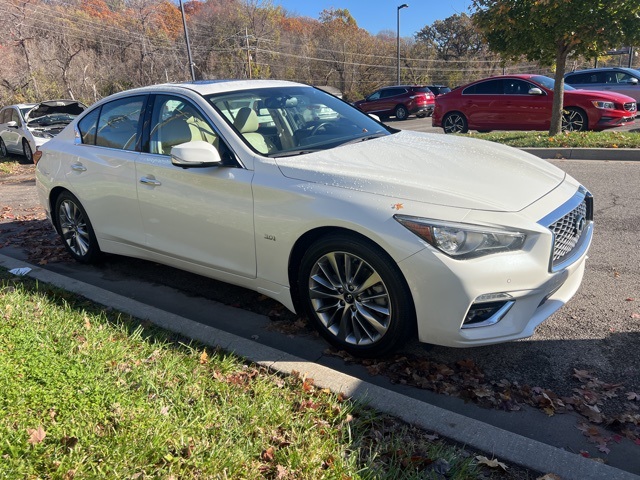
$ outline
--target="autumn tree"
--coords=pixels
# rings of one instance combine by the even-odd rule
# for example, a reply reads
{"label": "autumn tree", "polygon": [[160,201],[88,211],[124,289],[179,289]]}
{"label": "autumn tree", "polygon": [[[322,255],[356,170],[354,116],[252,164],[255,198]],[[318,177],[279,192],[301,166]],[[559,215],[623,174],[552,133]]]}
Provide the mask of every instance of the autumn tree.
{"label": "autumn tree", "polygon": [[476,10],[473,20],[483,34],[491,49],[501,54],[508,59],[517,59],[523,56],[532,61],[555,67],[555,79],[553,109],[549,134],[553,136],[561,132],[564,89],[564,75],[568,56],[573,53],[593,58],[609,49],[640,42],[640,2],[625,0],[473,0],[473,6]]}

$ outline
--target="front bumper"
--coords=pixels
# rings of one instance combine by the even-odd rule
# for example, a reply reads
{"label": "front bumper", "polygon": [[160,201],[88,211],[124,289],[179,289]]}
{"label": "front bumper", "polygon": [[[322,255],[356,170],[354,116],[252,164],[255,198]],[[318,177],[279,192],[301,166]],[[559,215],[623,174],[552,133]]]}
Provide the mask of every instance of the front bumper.
{"label": "front bumper", "polygon": [[[554,244],[554,235],[548,228],[535,224],[523,249],[519,252],[496,254],[469,260],[455,260],[430,248],[424,249],[399,264],[406,278],[414,280],[409,284],[416,309],[419,341],[453,347],[469,347],[501,343],[531,336],[539,325],[571,299],[580,286],[584,273],[588,249],[592,239],[593,225],[590,221],[584,228],[579,249],[571,255],[571,262],[564,263],[560,269],[554,268],[550,262]],[[487,315],[473,319],[478,311]]]}

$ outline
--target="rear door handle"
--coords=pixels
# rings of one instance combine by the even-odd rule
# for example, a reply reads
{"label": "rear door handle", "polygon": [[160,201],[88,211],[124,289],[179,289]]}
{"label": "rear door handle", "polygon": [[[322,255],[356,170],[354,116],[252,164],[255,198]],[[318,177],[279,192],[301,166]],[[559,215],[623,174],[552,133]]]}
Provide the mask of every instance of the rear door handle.
{"label": "rear door handle", "polygon": [[79,172],[83,172],[87,170],[85,166],[80,163],[76,163],[71,165],[71,169],[74,171]]}

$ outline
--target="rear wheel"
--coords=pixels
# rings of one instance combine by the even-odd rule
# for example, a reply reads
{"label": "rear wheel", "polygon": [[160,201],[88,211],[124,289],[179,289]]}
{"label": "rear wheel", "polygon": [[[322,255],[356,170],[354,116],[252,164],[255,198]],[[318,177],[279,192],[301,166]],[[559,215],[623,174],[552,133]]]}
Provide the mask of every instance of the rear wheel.
{"label": "rear wheel", "polygon": [[7,157],[8,156],[8,152],[5,144],[3,140],[0,137],[0,153],[3,157]]}
{"label": "rear wheel", "polygon": [[588,129],[588,120],[585,113],[581,110],[577,108],[569,107],[564,109],[562,119],[562,131],[584,131]]}
{"label": "rear wheel", "polygon": [[23,154],[28,163],[33,163],[33,155],[32,150],[27,140],[25,139],[22,140]]}
{"label": "rear wheel", "polygon": [[464,115],[460,113],[456,112],[451,112],[446,115],[443,120],[443,129],[445,133],[468,133],[468,124],[466,119]]}
{"label": "rear wheel", "polygon": [[395,116],[397,120],[404,120],[408,118],[409,114],[408,110],[407,109],[404,105],[398,105],[395,110]]}
{"label": "rear wheel", "polygon": [[54,214],[57,230],[61,237],[67,250],[73,257],[77,261],[83,263],[92,263],[99,259],[101,253],[93,228],[85,211],[77,198],[68,192],[63,192],[58,196],[55,206]]}
{"label": "rear wheel", "polygon": [[415,327],[415,314],[408,287],[397,267],[389,257],[375,245],[348,235],[337,234],[322,238],[313,244],[303,256],[298,276],[298,292],[308,316],[325,339],[337,347],[357,356],[377,356],[388,353],[404,344]]}

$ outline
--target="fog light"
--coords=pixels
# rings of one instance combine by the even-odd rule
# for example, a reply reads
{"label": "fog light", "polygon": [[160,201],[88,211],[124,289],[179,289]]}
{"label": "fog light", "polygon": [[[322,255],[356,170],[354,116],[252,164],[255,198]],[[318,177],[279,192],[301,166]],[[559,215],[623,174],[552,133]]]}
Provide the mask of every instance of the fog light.
{"label": "fog light", "polygon": [[[503,294],[488,294],[480,296],[471,306],[468,311],[462,326],[463,329],[489,326],[494,325],[504,318],[504,317],[515,303],[515,300],[506,300],[513,298],[509,295],[505,293]],[[498,301],[495,297],[503,299]]]}

